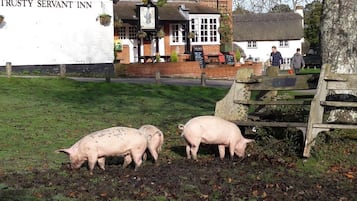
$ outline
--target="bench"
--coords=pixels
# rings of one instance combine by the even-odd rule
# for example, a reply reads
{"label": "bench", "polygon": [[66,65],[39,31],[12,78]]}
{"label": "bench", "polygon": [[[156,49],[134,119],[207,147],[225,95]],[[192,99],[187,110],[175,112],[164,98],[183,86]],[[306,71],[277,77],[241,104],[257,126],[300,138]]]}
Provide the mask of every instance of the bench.
{"label": "bench", "polygon": [[[148,56],[139,56],[139,58],[138,56],[140,63],[142,59],[144,63],[154,63],[159,61],[155,61],[158,59],[157,58],[154,54],[154,56],[150,56],[146,55]],[[171,56],[167,55],[160,55],[160,59],[162,59],[166,62],[169,62],[171,60]]]}
{"label": "bench", "polygon": [[215,54],[211,53],[212,54],[208,54],[204,55],[205,59],[205,63],[210,64],[221,64],[225,63],[224,59],[224,55],[220,53]]}

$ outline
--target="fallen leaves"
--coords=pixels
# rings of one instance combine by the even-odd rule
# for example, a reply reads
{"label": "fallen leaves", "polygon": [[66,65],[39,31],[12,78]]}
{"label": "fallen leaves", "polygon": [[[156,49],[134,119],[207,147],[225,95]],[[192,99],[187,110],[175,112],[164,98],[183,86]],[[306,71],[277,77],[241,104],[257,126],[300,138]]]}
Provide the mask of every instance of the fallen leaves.
{"label": "fallen leaves", "polygon": [[327,173],[339,173],[343,175],[347,178],[350,179],[354,179],[355,177],[356,171],[357,170],[353,168],[346,170],[346,168],[340,165],[332,165],[327,171]]}
{"label": "fallen leaves", "polygon": [[344,172],[344,176],[345,176],[349,179],[354,179],[354,172],[350,171],[345,173]]}

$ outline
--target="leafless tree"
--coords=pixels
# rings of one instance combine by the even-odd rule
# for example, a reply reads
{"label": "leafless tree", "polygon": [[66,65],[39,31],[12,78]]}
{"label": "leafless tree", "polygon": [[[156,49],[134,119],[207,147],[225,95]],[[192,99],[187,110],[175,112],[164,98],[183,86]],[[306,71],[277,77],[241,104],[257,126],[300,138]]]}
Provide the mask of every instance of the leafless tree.
{"label": "leafless tree", "polygon": [[277,5],[282,4],[286,4],[292,6],[291,10],[294,10],[298,5],[302,5],[310,3],[316,0],[233,0],[233,7],[234,11],[237,8],[242,8],[256,13],[260,13],[267,12],[272,8]]}

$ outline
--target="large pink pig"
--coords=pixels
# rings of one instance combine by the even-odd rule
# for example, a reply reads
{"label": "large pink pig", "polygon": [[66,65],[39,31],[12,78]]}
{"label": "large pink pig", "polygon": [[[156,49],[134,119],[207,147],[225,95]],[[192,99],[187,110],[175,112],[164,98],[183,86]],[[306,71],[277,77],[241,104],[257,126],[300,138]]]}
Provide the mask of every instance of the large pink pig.
{"label": "large pink pig", "polygon": [[140,127],[139,130],[147,139],[148,144],[147,145],[149,151],[154,159],[156,163],[158,159],[158,155],[161,150],[164,140],[164,136],[161,130],[160,130],[156,127],[152,125],[144,125]]}
{"label": "large pink pig", "polygon": [[233,123],[216,116],[199,116],[190,120],[184,125],[180,124],[179,129],[183,130],[182,135],[185,139],[187,144],[186,147],[187,158],[190,159],[192,154],[193,160],[197,160],[197,153],[201,142],[205,144],[217,144],[218,146],[220,158],[223,159],[225,155],[225,147],[228,147],[231,158],[233,159],[235,153],[240,157],[244,157],[247,143],[255,141],[253,140],[244,138],[241,133],[240,129]]}
{"label": "large pink pig", "polygon": [[113,127],[102,130],[94,132],[85,136],[69,148],[65,149],[60,149],[56,151],[57,153],[61,152],[65,153],[69,155],[72,169],[76,169],[80,168],[83,163],[88,159],[88,163],[90,174],[92,174],[94,167],[97,162],[101,169],[105,170],[105,157],[110,156],[124,156],[124,161],[123,168],[127,167],[131,163],[133,158],[135,165],[136,170],[141,164],[143,155],[147,147],[147,139],[142,135],[138,129],[131,128],[125,127]]}

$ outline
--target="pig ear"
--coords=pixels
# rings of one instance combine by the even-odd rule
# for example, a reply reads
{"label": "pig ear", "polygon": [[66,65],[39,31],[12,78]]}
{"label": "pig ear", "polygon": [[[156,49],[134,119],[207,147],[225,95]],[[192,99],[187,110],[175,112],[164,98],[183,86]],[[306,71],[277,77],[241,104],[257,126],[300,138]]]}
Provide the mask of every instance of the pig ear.
{"label": "pig ear", "polygon": [[245,138],[244,140],[246,144],[253,142],[255,142],[255,140],[251,139],[247,139]]}
{"label": "pig ear", "polygon": [[61,153],[61,152],[66,154],[71,155],[71,149],[59,149],[54,152],[56,153]]}

